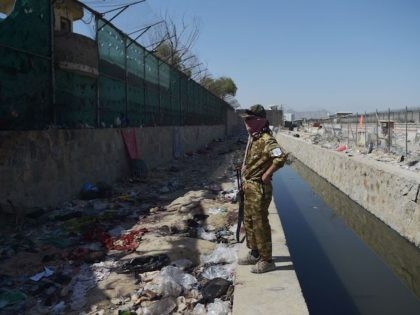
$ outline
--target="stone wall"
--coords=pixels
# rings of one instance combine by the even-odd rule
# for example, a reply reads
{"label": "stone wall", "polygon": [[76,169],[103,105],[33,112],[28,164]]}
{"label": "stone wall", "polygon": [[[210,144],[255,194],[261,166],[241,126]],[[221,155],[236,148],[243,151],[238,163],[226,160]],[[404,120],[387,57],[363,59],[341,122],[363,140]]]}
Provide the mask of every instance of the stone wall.
{"label": "stone wall", "polygon": [[[11,200],[17,207],[44,207],[53,206],[75,197],[79,191],[83,183],[103,181],[110,183],[124,176],[129,174],[129,164],[120,129],[98,129],[61,130],[30,131],[0,131],[0,205],[7,206],[7,200]],[[226,126],[222,125],[214,126],[157,127],[143,128],[136,128],[137,142],[140,158],[144,160],[147,166],[151,168],[174,159],[175,153],[179,155],[203,147],[214,139],[224,138],[226,131]]]}
{"label": "stone wall", "polygon": [[347,195],[352,199],[411,242],[420,248],[420,202],[419,197],[420,175],[405,170],[398,167],[356,156],[349,157],[343,153],[328,150],[285,134],[279,133],[277,138],[281,146],[287,151],[291,152],[294,156]]}

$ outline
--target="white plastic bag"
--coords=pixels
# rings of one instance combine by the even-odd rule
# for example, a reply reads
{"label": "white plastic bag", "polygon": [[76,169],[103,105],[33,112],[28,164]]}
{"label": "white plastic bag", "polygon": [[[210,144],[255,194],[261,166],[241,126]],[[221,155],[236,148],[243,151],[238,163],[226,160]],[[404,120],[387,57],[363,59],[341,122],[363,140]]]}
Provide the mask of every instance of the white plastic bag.
{"label": "white plastic bag", "polygon": [[158,295],[162,295],[164,297],[178,297],[182,292],[182,287],[171,277],[163,276],[159,275],[151,282],[146,284],[144,288],[144,290],[152,291]]}
{"label": "white plastic bag", "polygon": [[191,314],[192,315],[206,315],[206,309],[204,305],[199,303],[197,304],[196,304]]}
{"label": "white plastic bag", "polygon": [[147,306],[143,307],[142,308],[143,314],[146,315],[166,315],[171,314],[173,310],[177,307],[177,303],[173,297],[168,297],[154,302]]}
{"label": "white plastic bag", "polygon": [[171,278],[177,283],[187,290],[190,290],[193,285],[197,283],[197,279],[193,276],[187,273],[185,273],[180,269],[176,267],[172,266],[165,266],[160,272],[160,276],[166,278]]}
{"label": "white plastic bag", "polygon": [[216,236],[215,233],[207,232],[202,227],[198,227],[200,228],[197,228],[197,237],[204,240],[212,241],[216,240]]}
{"label": "white plastic bag", "polygon": [[236,264],[228,264],[226,265],[214,265],[207,268],[203,271],[202,276],[207,279],[211,280],[215,278],[221,278],[226,279],[232,282]]}
{"label": "white plastic bag", "polygon": [[216,263],[214,264],[223,263],[232,263],[237,261],[237,249],[234,247],[227,247],[223,245],[219,245],[213,252],[208,255],[202,255],[201,257],[201,261],[203,264],[210,263]]}
{"label": "white plastic bag", "polygon": [[226,315],[229,313],[230,309],[230,303],[227,301],[223,301],[220,299],[215,298],[214,303],[211,303],[207,305],[207,315]]}

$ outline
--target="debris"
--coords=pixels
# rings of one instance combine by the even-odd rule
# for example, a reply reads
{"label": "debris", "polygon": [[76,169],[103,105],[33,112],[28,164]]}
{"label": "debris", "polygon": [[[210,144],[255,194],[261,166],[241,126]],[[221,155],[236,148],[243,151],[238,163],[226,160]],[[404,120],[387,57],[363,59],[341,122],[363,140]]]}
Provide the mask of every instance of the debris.
{"label": "debris", "polygon": [[345,145],[341,145],[337,147],[336,150],[337,152],[341,152],[347,150],[347,146]]}
{"label": "debris", "polygon": [[99,188],[94,185],[90,183],[84,183],[82,187],[80,193],[80,198],[83,200],[89,200],[98,198],[99,192]]}
{"label": "debris", "polygon": [[150,291],[154,293],[158,296],[169,297],[177,297],[181,294],[183,289],[181,285],[176,282],[173,278],[169,276],[160,275],[155,278],[154,278],[152,282],[147,283],[144,288],[145,291]]}
{"label": "debris", "polygon": [[159,254],[157,255],[137,257],[133,259],[121,266],[117,272],[122,273],[141,272],[140,273],[157,270],[161,268],[170,264],[170,257],[166,254]]}
{"label": "debris", "polygon": [[189,290],[191,289],[193,285],[197,283],[197,279],[193,276],[187,273],[185,273],[180,269],[176,267],[171,266],[167,266],[162,269],[160,273],[160,276],[166,278],[171,278],[177,283],[183,287],[184,289]]}
{"label": "debris", "polygon": [[202,276],[207,279],[212,280],[210,279],[221,278],[232,280],[236,264],[229,264],[227,265],[215,265],[208,267],[203,271]]}
{"label": "debris", "polygon": [[205,315],[207,314],[206,310],[205,305],[204,305],[200,303],[196,304],[192,312],[192,315]]}
{"label": "debris", "polygon": [[229,263],[236,262],[237,260],[237,251],[235,248],[222,245],[218,245],[214,251],[211,254],[207,255],[202,255],[200,258],[202,263],[206,264],[207,263]]}
{"label": "debris", "polygon": [[192,265],[192,261],[188,259],[181,259],[174,261],[170,264],[182,270],[184,270],[191,267]]}
{"label": "debris", "polygon": [[54,274],[54,271],[46,267],[44,267],[44,271],[34,275],[30,279],[37,282],[43,278],[45,277],[47,278]]}
{"label": "debris", "polygon": [[210,214],[216,215],[227,211],[223,208],[209,208],[208,211],[209,215]]}
{"label": "debris", "polygon": [[203,299],[202,301],[207,302],[205,303],[213,302],[215,298],[221,297],[222,295],[226,294],[227,291],[232,283],[232,282],[229,281],[222,278],[213,278],[215,279],[209,281],[202,289]]}
{"label": "debris", "polygon": [[215,299],[214,303],[208,304],[207,307],[207,315],[226,315],[228,314],[230,310],[228,301],[223,301],[220,299]]}
{"label": "debris", "polygon": [[63,314],[66,307],[65,303],[66,302],[62,301],[61,302],[57,304],[52,307],[51,308],[51,314],[57,315],[62,314]]}
{"label": "debris", "polygon": [[151,302],[147,302],[145,306],[142,305],[142,310],[144,315],[166,315],[171,314],[171,313],[177,306],[177,304],[175,298],[171,297],[167,297],[157,301]]}
{"label": "debris", "polygon": [[0,291],[0,309],[1,309],[8,306],[17,304],[24,301],[27,298],[25,294],[18,290],[5,291],[1,290],[3,291]]}
{"label": "debris", "polygon": [[95,185],[91,184],[92,183],[87,183],[83,184],[83,185],[80,192],[80,198],[83,200],[90,200],[100,198],[107,198],[112,196],[112,187],[109,185],[103,182],[99,182]]}
{"label": "debris", "polygon": [[211,241],[215,241],[216,239],[216,235],[214,233],[208,232],[205,231],[204,228],[200,227],[198,228],[197,229],[197,237],[206,240]]}
{"label": "debris", "polygon": [[414,160],[409,162],[406,164],[410,167],[414,166],[415,165],[420,161],[418,160]]}

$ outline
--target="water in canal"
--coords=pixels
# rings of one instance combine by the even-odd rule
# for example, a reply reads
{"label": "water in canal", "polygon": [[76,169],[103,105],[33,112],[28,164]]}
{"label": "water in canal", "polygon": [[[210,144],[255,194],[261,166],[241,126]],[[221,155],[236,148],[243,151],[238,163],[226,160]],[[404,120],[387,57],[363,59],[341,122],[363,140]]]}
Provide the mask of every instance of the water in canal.
{"label": "water in canal", "polygon": [[294,161],[292,167],[288,166],[276,173],[273,181],[275,202],[278,209],[295,269],[311,315],[386,314],[399,315],[420,314],[420,250],[405,240],[379,220],[298,161]]}

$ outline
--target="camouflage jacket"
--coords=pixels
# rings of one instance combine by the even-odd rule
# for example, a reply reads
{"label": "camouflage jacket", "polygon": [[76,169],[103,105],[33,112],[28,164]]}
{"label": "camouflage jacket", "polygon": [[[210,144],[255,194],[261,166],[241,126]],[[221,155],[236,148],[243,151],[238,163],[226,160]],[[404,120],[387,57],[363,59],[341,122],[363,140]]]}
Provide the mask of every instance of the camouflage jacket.
{"label": "camouflage jacket", "polygon": [[249,137],[248,144],[244,159],[243,176],[244,180],[250,180],[261,181],[262,176],[267,169],[273,164],[282,167],[286,161],[286,156],[281,150],[279,145],[274,137],[268,133],[263,133],[258,137]]}

